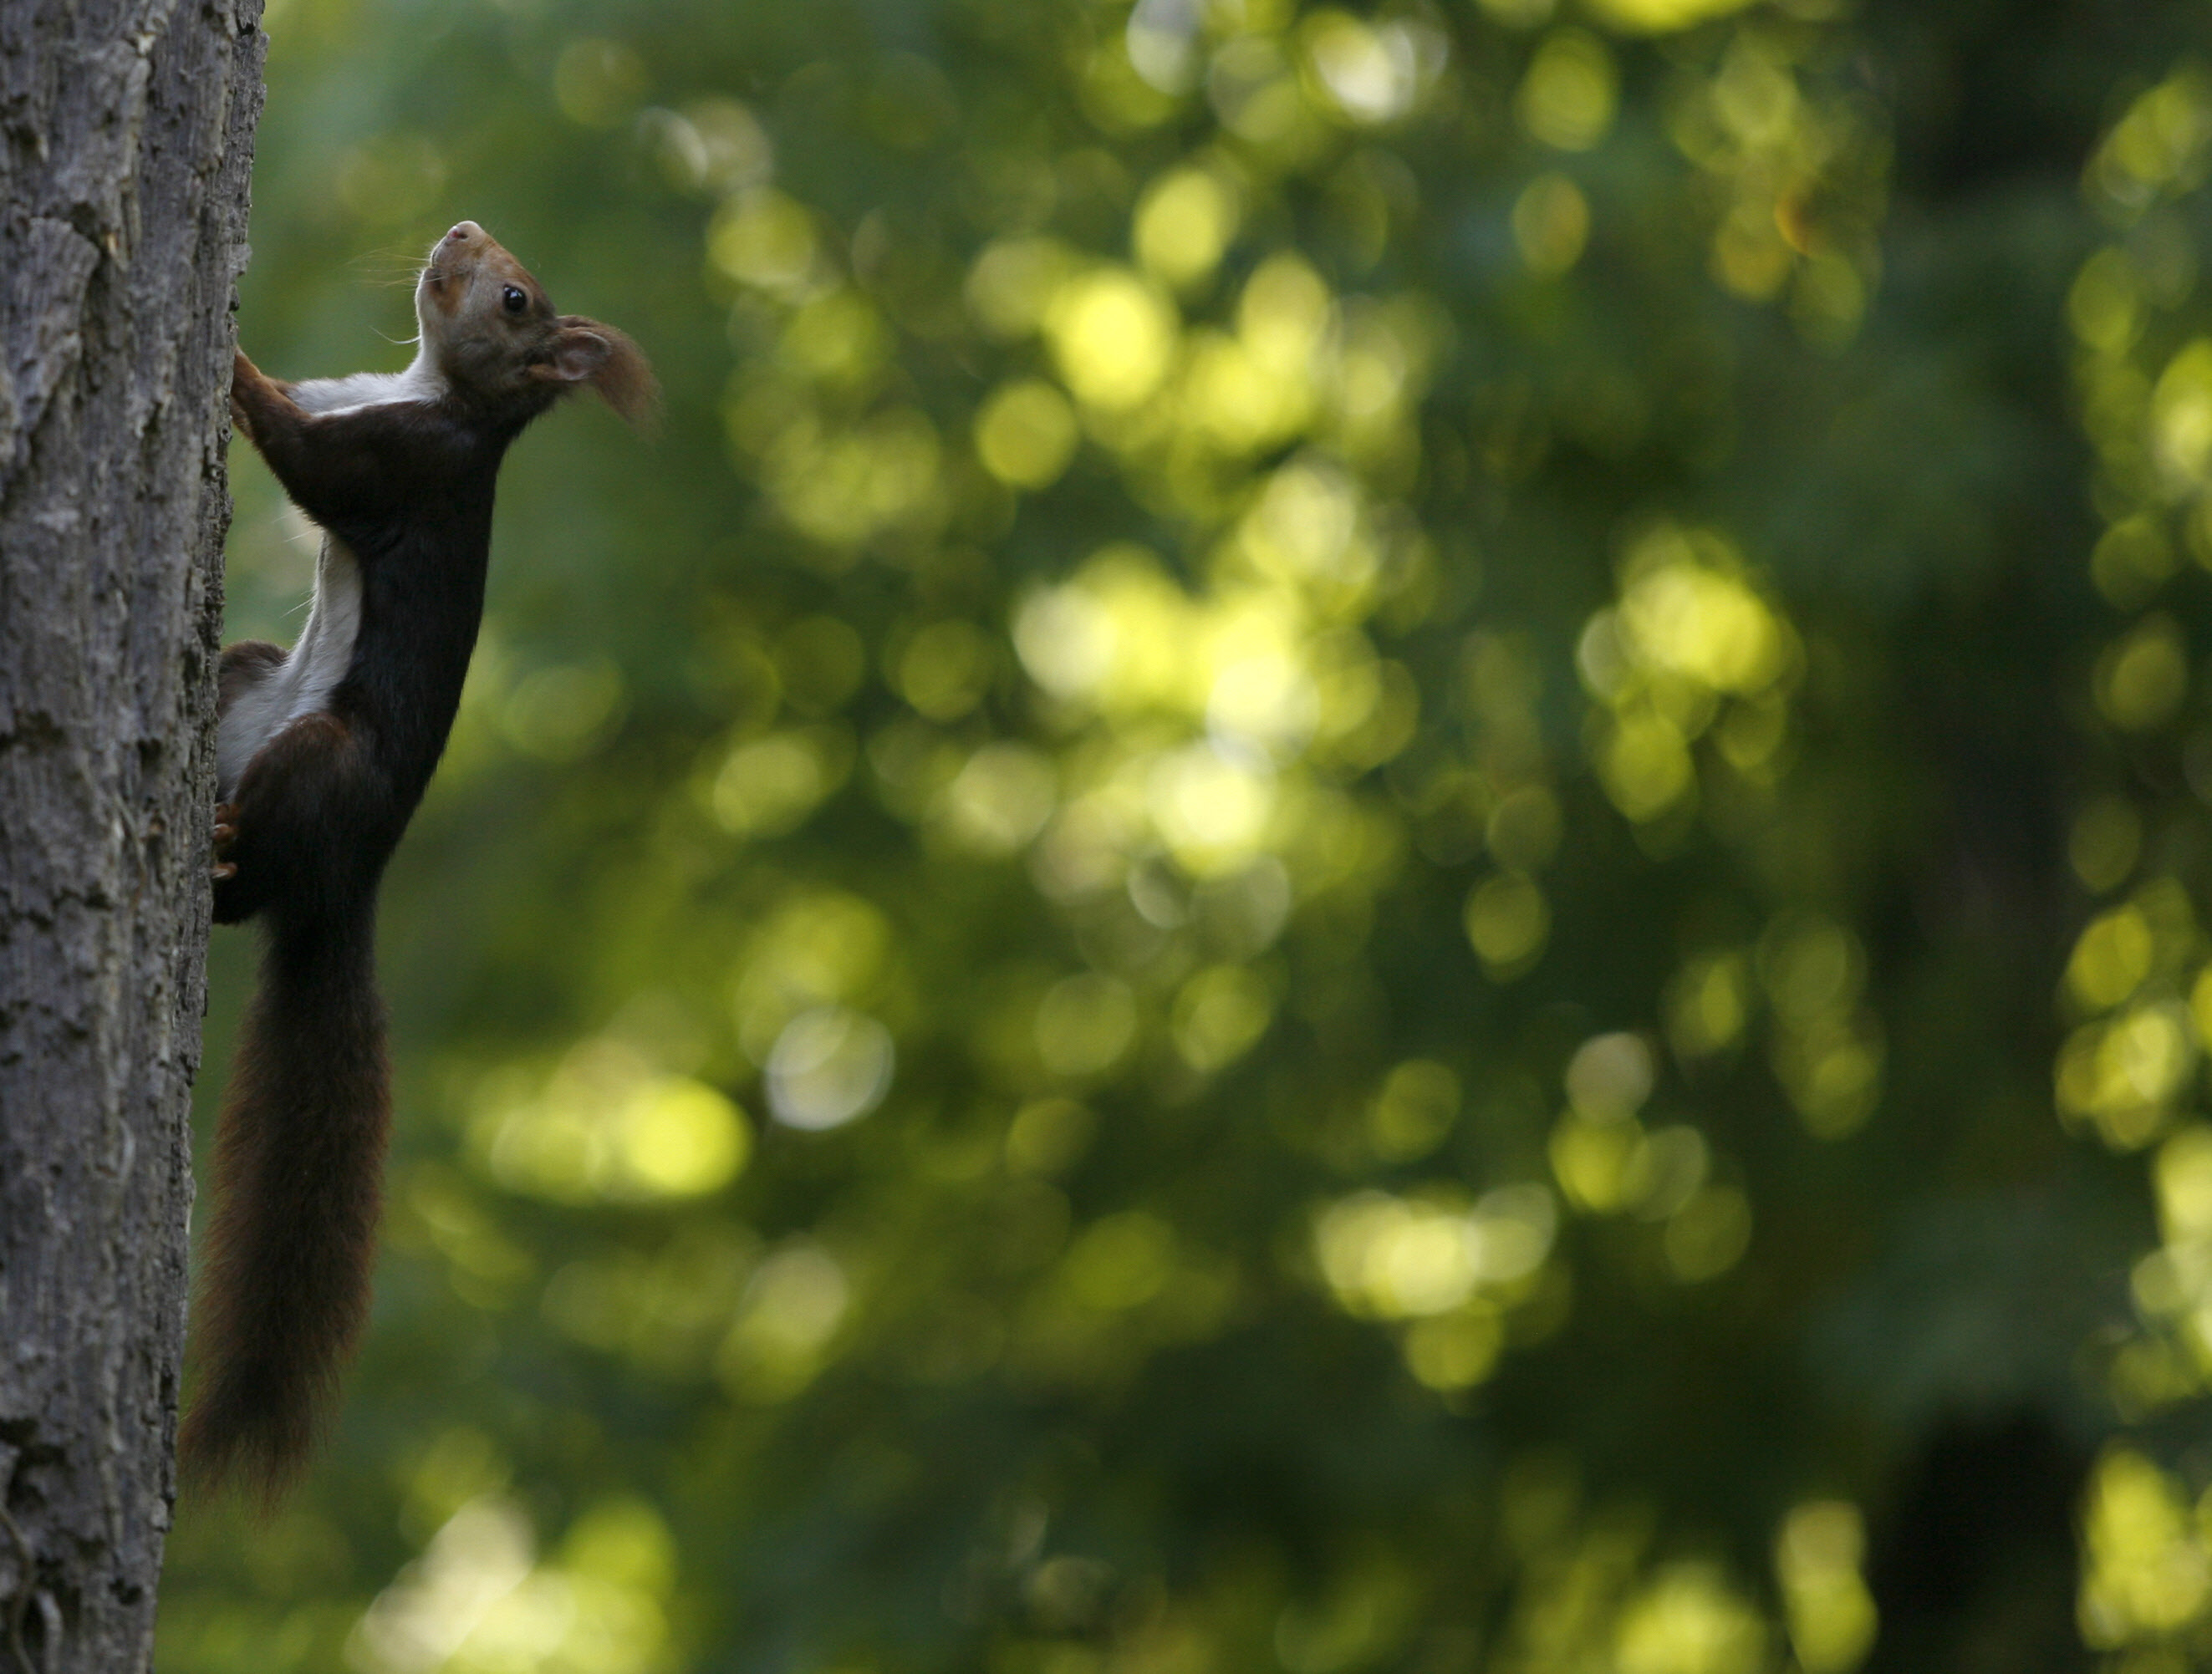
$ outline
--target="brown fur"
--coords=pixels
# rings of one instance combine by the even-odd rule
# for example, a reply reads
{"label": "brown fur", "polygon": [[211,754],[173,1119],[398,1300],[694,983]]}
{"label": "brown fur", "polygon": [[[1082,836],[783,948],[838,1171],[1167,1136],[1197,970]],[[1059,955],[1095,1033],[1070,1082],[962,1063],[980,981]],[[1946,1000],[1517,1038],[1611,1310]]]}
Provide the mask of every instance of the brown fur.
{"label": "brown fur", "polygon": [[[373,983],[374,892],[337,892],[332,899],[270,906],[262,977],[244,1022],[221,1119],[215,1162],[216,1211],[207,1238],[193,1343],[200,1386],[179,1449],[187,1478],[205,1487],[234,1473],[271,1501],[311,1454],[319,1416],[366,1320],[390,1104],[382,1009]],[[343,806],[329,781],[361,773],[360,754],[339,717],[317,713],[292,724],[258,755],[239,795],[264,825],[282,815],[261,788]]]}
{"label": "brown fur", "polygon": [[606,343],[606,350],[586,379],[616,414],[634,427],[648,429],[658,415],[660,390],[646,357],[629,337],[616,329],[580,315],[561,316],[560,324],[562,336],[595,337]]}

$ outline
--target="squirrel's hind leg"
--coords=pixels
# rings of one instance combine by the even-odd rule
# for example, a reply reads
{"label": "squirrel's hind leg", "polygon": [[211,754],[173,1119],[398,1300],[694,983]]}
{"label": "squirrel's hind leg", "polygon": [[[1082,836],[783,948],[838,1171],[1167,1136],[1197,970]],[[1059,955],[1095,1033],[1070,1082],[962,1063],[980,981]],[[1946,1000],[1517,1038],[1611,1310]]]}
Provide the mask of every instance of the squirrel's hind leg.
{"label": "squirrel's hind leg", "polygon": [[367,810],[378,797],[369,763],[351,728],[333,713],[316,712],[289,722],[256,752],[228,800],[216,808],[214,913],[216,923],[238,923],[276,901],[307,904],[326,900],[353,887],[344,876]]}

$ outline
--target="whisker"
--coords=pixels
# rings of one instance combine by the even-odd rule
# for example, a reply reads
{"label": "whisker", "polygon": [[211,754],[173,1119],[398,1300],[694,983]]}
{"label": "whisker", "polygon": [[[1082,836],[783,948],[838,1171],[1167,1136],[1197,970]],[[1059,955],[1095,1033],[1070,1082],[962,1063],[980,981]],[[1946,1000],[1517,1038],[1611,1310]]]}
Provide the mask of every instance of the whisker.
{"label": "whisker", "polygon": [[416,264],[421,260],[419,247],[394,243],[374,247],[357,253],[348,260],[348,266],[357,268],[374,263]]}
{"label": "whisker", "polygon": [[417,252],[397,246],[389,246],[356,254],[345,264],[350,270],[363,276],[363,282],[380,288],[411,286],[416,282],[423,260]]}

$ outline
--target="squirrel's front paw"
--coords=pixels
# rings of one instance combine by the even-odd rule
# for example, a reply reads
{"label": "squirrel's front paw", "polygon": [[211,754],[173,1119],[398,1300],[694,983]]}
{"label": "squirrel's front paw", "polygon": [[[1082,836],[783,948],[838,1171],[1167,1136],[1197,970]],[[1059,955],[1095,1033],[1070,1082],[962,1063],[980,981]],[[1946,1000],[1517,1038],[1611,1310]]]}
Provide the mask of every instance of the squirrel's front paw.
{"label": "squirrel's front paw", "polygon": [[237,864],[228,858],[237,834],[238,808],[235,803],[217,804],[213,834],[211,878],[219,882],[234,877],[238,872]]}
{"label": "squirrel's front paw", "polygon": [[229,406],[234,425],[251,437],[252,431],[250,415],[242,392],[263,376],[242,349],[234,349],[233,380],[229,391]]}

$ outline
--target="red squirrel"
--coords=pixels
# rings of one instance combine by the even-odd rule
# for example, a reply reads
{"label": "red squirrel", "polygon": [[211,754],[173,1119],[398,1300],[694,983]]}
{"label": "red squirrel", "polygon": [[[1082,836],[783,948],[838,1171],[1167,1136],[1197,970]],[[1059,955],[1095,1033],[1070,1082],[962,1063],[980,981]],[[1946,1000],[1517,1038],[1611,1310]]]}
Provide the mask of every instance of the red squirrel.
{"label": "red squirrel", "polygon": [[196,1320],[198,1395],[179,1441],[186,1476],[211,1486],[234,1473],[273,1497],[301,1468],[367,1313],[390,1108],[384,1014],[374,978],[374,921],[380,876],[433,773],[453,723],[482,616],[496,473],[509,444],[562,396],[587,385],[633,423],[650,411],[657,392],[646,358],[623,333],[583,317],[557,315],[539,283],[477,223],[462,221],[433,246],[415,290],[419,352],[406,371],[283,384],[236,354],[230,410],[294,502],[325,531],[310,613],[295,646],[248,640],[228,646],[219,664],[217,792],[212,870],[216,921],[264,920],[264,949],[258,988],[245,1016],[216,1143],[216,1198]]}

